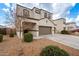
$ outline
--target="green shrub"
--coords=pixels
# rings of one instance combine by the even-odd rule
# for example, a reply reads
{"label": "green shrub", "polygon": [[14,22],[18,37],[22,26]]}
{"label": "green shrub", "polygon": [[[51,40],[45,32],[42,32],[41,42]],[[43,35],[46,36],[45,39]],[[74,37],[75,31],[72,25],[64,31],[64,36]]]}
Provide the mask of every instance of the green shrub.
{"label": "green shrub", "polygon": [[14,33],[12,31],[9,35],[9,37],[14,37]]}
{"label": "green shrub", "polygon": [[44,47],[41,53],[39,54],[42,56],[69,56],[69,54],[65,51],[59,48],[59,47],[48,45],[50,46],[46,46],[45,49]]}
{"label": "green shrub", "polygon": [[62,34],[68,34],[70,33],[66,30],[62,30],[61,33]]}
{"label": "green shrub", "polygon": [[33,41],[33,35],[30,33],[24,33],[24,40],[25,42],[29,42]]}
{"label": "green shrub", "polygon": [[3,40],[3,36],[4,35],[0,34],[0,42],[4,41]]}

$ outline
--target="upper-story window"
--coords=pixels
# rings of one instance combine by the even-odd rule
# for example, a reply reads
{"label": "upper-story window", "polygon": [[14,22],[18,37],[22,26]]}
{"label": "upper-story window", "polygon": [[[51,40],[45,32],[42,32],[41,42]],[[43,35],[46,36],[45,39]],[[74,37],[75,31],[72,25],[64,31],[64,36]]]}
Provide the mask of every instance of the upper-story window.
{"label": "upper-story window", "polygon": [[45,11],[44,16],[46,19],[47,17],[47,13]]}
{"label": "upper-story window", "polygon": [[38,14],[40,14],[40,10],[37,8],[36,7],[35,12]]}
{"label": "upper-story window", "polygon": [[65,24],[65,21],[63,21],[63,24]]}
{"label": "upper-story window", "polygon": [[23,15],[24,17],[28,17],[29,15],[29,11],[26,9],[23,10]]}
{"label": "upper-story window", "polygon": [[48,14],[48,19],[51,19],[51,14]]}

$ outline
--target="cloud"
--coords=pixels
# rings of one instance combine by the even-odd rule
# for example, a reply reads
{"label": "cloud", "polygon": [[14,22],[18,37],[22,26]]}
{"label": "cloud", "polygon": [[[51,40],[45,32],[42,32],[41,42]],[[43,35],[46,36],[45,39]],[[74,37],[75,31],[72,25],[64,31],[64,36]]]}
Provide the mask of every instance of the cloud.
{"label": "cloud", "polygon": [[61,13],[61,14],[66,11],[67,11],[67,9],[72,5],[69,3],[58,3],[56,4],[56,3],[52,5],[54,5],[53,8],[53,12],[54,14]]}
{"label": "cloud", "polygon": [[61,18],[59,14],[56,14],[52,16],[53,21],[54,20],[60,18]]}
{"label": "cloud", "polygon": [[8,7],[10,7],[10,3],[3,3]]}
{"label": "cloud", "polygon": [[5,12],[9,12],[9,10],[10,9],[6,8],[1,9]]}
{"label": "cloud", "polygon": [[75,17],[75,21],[79,23],[79,14],[76,19]]}
{"label": "cloud", "polygon": [[77,26],[78,25],[79,27],[79,15],[75,18],[70,18],[66,17],[66,22],[75,22]]}
{"label": "cloud", "polygon": [[[55,19],[59,17],[59,18],[63,17],[62,18],[66,17],[66,15],[70,12],[68,11],[71,6],[72,8],[72,4],[70,3],[55,3],[52,5],[53,9],[53,18],[55,18]],[[59,15],[58,17],[54,17],[58,15]]]}
{"label": "cloud", "polygon": [[0,16],[0,21],[1,19],[0,24],[1,25],[5,25],[5,23],[4,23],[6,19],[5,18],[4,16]]}
{"label": "cloud", "polygon": [[73,19],[75,18],[70,18],[66,17],[65,20],[66,18],[66,22],[73,22]]}
{"label": "cloud", "polygon": [[38,7],[39,9],[39,3],[17,3],[17,4],[27,7],[32,9],[34,7]]}
{"label": "cloud", "polygon": [[75,17],[76,26],[77,24],[79,27],[79,14],[76,19]]}
{"label": "cloud", "polygon": [[49,11],[53,12],[52,11],[53,7],[52,9],[52,3],[18,3],[18,4],[32,9],[34,7],[36,7],[42,9]]}
{"label": "cloud", "polygon": [[39,9],[39,3],[32,3],[33,7],[38,7]]}
{"label": "cloud", "polygon": [[50,12],[54,12],[51,10],[53,10],[52,3],[40,3],[39,6],[39,8],[46,10]]}
{"label": "cloud", "polygon": [[75,6],[76,3],[72,3],[72,6]]}

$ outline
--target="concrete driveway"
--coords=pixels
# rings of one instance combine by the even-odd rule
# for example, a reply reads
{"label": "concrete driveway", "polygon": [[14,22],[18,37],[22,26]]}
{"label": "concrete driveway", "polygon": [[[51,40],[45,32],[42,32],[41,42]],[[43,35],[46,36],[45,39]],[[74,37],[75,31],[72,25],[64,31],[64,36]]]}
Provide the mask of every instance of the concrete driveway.
{"label": "concrete driveway", "polygon": [[56,34],[52,34],[54,35],[45,35],[37,37],[38,38],[47,38],[54,41],[58,42],[71,47],[77,49],[79,49],[79,37],[78,36],[68,35]]}

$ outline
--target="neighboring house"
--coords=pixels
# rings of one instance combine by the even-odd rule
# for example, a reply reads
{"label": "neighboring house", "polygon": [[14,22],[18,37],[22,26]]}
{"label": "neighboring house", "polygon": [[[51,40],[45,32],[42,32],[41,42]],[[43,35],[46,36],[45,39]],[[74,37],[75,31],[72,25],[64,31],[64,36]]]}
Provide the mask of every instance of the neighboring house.
{"label": "neighboring house", "polygon": [[[10,31],[11,33],[14,32],[15,34],[15,31],[16,33],[15,28],[11,28],[6,26],[0,25],[0,33],[3,32],[5,34],[10,34]],[[13,31],[11,31],[11,30],[12,30]]]}
{"label": "neighboring house", "polygon": [[69,30],[67,31],[71,31],[75,29],[76,29],[76,23],[74,22],[66,22],[66,19],[62,18],[60,18],[52,21],[56,24],[55,29],[55,33],[59,33],[64,29]]}
{"label": "neighboring house", "polygon": [[36,37],[40,35],[54,34],[53,33],[54,25],[55,25],[52,20],[52,13],[49,12],[45,10],[34,7],[33,9],[28,9],[30,8],[24,7],[22,6],[17,4],[16,7],[16,31],[19,38],[23,38],[23,33],[31,32],[33,35],[33,36],[37,36]]}
{"label": "neighboring house", "polygon": [[67,23],[66,24],[66,29],[69,31],[76,29],[76,23],[74,22],[69,22]]}

